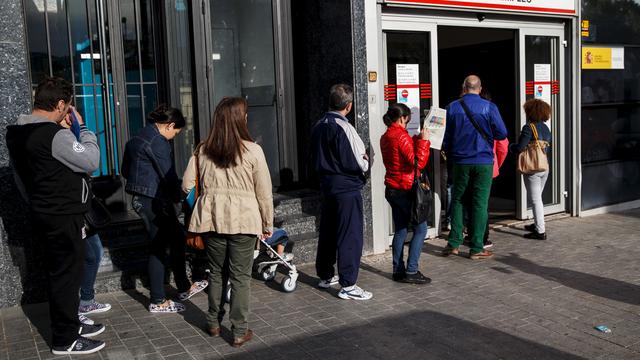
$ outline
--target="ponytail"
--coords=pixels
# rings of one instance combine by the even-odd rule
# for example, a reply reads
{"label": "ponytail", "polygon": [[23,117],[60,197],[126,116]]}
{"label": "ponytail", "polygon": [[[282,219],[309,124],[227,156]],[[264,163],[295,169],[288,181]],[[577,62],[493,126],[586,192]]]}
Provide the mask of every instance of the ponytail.
{"label": "ponytail", "polygon": [[186,124],[186,121],[183,115],[179,109],[173,108],[165,104],[160,104],[155,110],[148,114],[147,118],[147,122],[153,124],[166,124],[175,123],[174,127],[177,129],[183,128]]}
{"label": "ponytail", "polygon": [[400,103],[396,103],[391,105],[386,113],[383,117],[383,121],[386,126],[389,127],[395,122],[402,117],[409,116],[411,115],[411,110],[404,104]]}

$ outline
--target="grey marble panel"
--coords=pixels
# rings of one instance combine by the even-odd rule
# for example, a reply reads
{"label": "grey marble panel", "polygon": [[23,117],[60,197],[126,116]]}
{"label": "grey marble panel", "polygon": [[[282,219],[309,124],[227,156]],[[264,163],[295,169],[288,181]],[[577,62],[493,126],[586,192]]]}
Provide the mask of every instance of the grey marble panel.
{"label": "grey marble panel", "polygon": [[5,138],[6,126],[14,124],[19,114],[30,112],[30,90],[28,76],[28,60],[24,33],[22,4],[21,0],[3,0],[0,4],[0,75],[0,145],[0,273],[4,276],[0,276],[0,307],[12,306],[24,302],[42,301],[44,297],[44,277],[41,271],[42,255],[32,242],[31,229],[28,219],[26,206],[19,195],[13,179],[13,174],[9,166],[9,159]]}
{"label": "grey marble panel", "polygon": [[23,22],[23,13],[22,0],[2,0],[0,3],[0,43],[8,42],[12,42],[20,44],[25,44],[24,38],[25,36]]}
{"label": "grey marble panel", "polygon": [[[352,38],[353,79],[354,91],[354,108],[355,126],[358,133],[363,140],[367,148],[370,148],[370,141],[368,103],[367,65],[366,50],[365,21],[365,9],[364,0],[351,0]],[[372,221],[374,220],[372,214],[371,184],[369,181],[363,191],[364,215],[365,228],[364,231],[364,253],[373,251],[373,238]],[[375,154],[373,154],[373,161],[380,161]]]}

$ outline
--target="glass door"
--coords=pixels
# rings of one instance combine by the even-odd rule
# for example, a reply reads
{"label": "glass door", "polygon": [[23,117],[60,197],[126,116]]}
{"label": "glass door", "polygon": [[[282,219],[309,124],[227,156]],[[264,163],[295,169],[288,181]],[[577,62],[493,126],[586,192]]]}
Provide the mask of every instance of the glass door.
{"label": "glass door", "polygon": [[[411,109],[411,120],[406,128],[411,135],[418,134],[420,125],[420,120],[434,104],[434,96],[432,90],[435,81],[433,71],[437,66],[436,60],[433,54],[437,54],[437,46],[434,36],[435,26],[423,22],[395,21],[383,21],[383,49],[385,65],[384,70],[384,95],[383,108],[380,113],[384,114],[389,106],[395,103],[403,103]],[[440,182],[437,176],[439,163],[438,151],[432,148],[427,167],[432,187],[436,193],[434,201],[434,216],[428,222],[428,237],[436,236],[438,232],[440,207],[438,192]],[[394,230],[391,218],[391,210],[387,203],[386,210],[389,235],[393,235]]]}
{"label": "glass door", "polygon": [[[564,83],[564,38],[562,29],[533,29],[525,28],[520,30],[520,56],[521,92],[520,99],[522,105],[527,99],[538,98],[550,104],[551,108],[551,119],[547,122],[552,134],[552,142],[550,147],[549,160],[550,173],[543,194],[543,202],[545,206],[545,214],[565,212],[565,198],[564,149]],[[527,199],[522,176],[518,176],[518,187],[519,205],[517,211],[517,218],[522,219],[533,218],[531,206]],[[521,118],[519,131],[526,122],[524,112],[521,107]]]}
{"label": "glass door", "polygon": [[289,0],[203,0],[202,32],[198,32],[198,24],[195,28],[194,41],[202,41],[203,48],[196,49],[196,67],[206,71],[206,82],[196,78],[198,85],[198,97],[205,98],[210,102],[207,107],[200,105],[201,114],[209,118],[201,118],[200,134],[202,139],[207,136],[215,107],[222,98],[232,96],[244,97],[248,102],[248,124],[250,133],[256,142],[261,145],[264,151],[274,186],[283,186],[297,178],[297,163],[295,125],[293,118],[293,84],[290,49],[289,16]]}

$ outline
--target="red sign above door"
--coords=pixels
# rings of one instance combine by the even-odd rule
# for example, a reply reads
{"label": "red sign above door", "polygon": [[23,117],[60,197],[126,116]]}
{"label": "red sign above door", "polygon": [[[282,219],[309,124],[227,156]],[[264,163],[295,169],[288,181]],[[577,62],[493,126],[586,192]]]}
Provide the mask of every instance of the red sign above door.
{"label": "red sign above door", "polygon": [[425,5],[446,7],[465,8],[493,10],[500,10],[513,12],[546,13],[572,15],[576,15],[575,0],[474,0],[385,0],[384,3],[414,5]]}

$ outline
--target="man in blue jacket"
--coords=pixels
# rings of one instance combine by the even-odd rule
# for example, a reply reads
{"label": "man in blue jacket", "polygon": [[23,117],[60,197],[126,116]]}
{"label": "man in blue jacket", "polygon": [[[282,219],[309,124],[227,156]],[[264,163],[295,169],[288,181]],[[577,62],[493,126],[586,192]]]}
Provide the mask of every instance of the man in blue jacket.
{"label": "man in blue jacket", "polygon": [[501,140],[506,138],[507,132],[499,111],[495,104],[480,97],[480,93],[482,89],[480,78],[472,74],[464,80],[462,98],[451,103],[447,107],[447,120],[443,146],[448,158],[453,162],[453,182],[452,197],[451,230],[446,248],[442,252],[443,257],[458,253],[458,247],[463,243],[463,209],[462,198],[468,190],[471,199],[469,229],[471,248],[469,256],[473,260],[491,258],[493,253],[483,248],[483,237],[487,224],[487,209],[492,180],[494,156],[493,147],[494,140]]}
{"label": "man in blue jacket", "polygon": [[[345,116],[353,109],[353,90],[350,85],[338,84],[331,87],[329,103],[330,110],[316,124],[312,130],[312,139],[311,150],[313,158],[312,163],[320,179],[321,190],[323,197],[320,230],[316,261],[316,270],[320,280],[318,287],[326,289],[339,282],[342,288],[338,295],[341,299],[367,300],[373,297],[371,293],[362,289],[356,285],[363,245],[363,207],[361,191],[365,183],[364,173],[369,169],[369,161],[364,144]],[[334,266],[337,262],[339,276],[335,276]]]}

